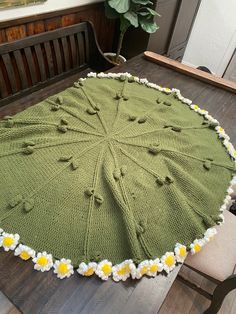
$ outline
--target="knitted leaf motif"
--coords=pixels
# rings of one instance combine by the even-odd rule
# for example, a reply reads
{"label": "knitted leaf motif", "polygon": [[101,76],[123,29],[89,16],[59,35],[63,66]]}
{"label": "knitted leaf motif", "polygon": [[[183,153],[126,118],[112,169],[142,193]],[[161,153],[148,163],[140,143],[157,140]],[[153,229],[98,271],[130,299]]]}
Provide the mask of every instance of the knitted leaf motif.
{"label": "knitted leaf motif", "polygon": [[[168,89],[155,88],[155,84],[147,84],[146,80],[139,80],[126,74],[112,78],[102,74],[97,77],[79,80],[70,88],[12,117],[7,117],[0,122],[0,167],[1,171],[0,190],[0,228],[12,234],[19,234],[22,242],[37,252],[45,251],[60,259],[69,258],[76,267],[80,263],[107,260],[115,264],[130,259],[138,262],[163,256],[164,266],[169,271],[175,258],[171,254],[177,242],[188,246],[209,227],[222,220],[219,216],[219,209],[225,198],[227,188],[233,172],[234,163],[227,151],[233,156],[234,150],[218,124],[208,113],[197,106],[184,104],[183,98],[178,91],[174,92]],[[110,274],[111,266],[107,263],[98,267],[97,274],[101,269]],[[65,262],[58,262],[57,272],[69,269]],[[116,272],[124,275],[127,270],[127,265]],[[145,262],[139,272],[144,273],[148,270]],[[152,269],[157,272],[157,264]]]}

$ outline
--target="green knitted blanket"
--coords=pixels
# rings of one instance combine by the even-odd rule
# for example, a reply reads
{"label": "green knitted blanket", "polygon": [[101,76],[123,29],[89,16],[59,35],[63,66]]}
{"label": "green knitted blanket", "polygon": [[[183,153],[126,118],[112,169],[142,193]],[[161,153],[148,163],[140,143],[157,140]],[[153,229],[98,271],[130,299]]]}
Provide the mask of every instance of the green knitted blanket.
{"label": "green knitted blanket", "polygon": [[90,73],[88,79],[81,79],[70,88],[14,116],[9,116],[0,121],[0,167],[1,171],[0,190],[0,245],[5,251],[13,250],[15,255],[24,260],[32,259],[36,270],[47,271],[52,268],[59,278],[66,278],[73,274],[75,267],[80,275],[90,276],[95,273],[105,281],[111,275],[115,281],[131,278],[140,278],[144,275],[153,276],[162,271],[169,273],[177,263],[183,262],[189,249],[193,253],[200,251],[203,245],[211,239],[216,232],[214,225],[223,222],[222,212],[230,199],[231,185],[235,181],[234,174],[236,153],[225,131],[210,114],[182,96],[177,89],[164,88],[126,73],[116,74]]}

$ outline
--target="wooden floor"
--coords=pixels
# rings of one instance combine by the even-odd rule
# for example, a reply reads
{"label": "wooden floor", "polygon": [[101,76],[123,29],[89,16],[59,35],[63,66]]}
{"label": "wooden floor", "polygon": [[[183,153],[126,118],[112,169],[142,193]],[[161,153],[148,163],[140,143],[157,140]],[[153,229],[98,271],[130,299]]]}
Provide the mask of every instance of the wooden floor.
{"label": "wooden floor", "polygon": [[[168,294],[168,295],[158,314],[202,314],[208,307],[210,303],[207,299],[203,297],[180,282],[176,280]],[[203,288],[210,292],[214,291],[215,285],[206,279],[199,275],[185,268],[179,272],[193,282],[199,285]],[[226,298],[220,311],[218,314],[236,314],[236,290],[230,293]],[[21,314],[8,300],[0,291],[0,314]],[[110,313],[103,313],[106,314],[112,314]]]}

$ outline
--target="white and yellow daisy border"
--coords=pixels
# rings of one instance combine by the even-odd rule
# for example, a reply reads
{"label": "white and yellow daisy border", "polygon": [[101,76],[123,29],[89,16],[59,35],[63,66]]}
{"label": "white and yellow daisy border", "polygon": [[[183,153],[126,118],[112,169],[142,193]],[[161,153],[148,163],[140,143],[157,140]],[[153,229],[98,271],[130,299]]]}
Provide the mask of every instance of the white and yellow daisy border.
{"label": "white and yellow daisy border", "polygon": [[[124,281],[131,277],[133,279],[139,279],[145,276],[154,277],[160,273],[164,272],[168,275],[175,267],[178,263],[183,263],[189,250],[193,254],[198,253],[204,245],[213,239],[218,231],[213,227],[206,230],[203,238],[196,239],[188,247],[177,242],[172,252],[166,252],[161,258],[157,258],[153,260],[145,260],[136,265],[132,259],[126,260],[119,264],[113,265],[109,260],[103,260],[98,263],[94,262],[85,263],[81,262],[76,272],[80,275],[89,277],[95,274],[103,280],[107,280],[110,276],[115,282]],[[32,248],[20,243],[20,235],[8,233],[0,228],[0,248],[2,247],[4,251],[14,251],[14,255],[25,261],[32,259],[34,265],[34,269],[42,272],[46,272],[52,269],[59,279],[68,278],[74,274],[74,268],[70,259],[63,258],[59,260],[54,259],[52,255],[45,252],[35,252]],[[212,117],[206,110],[200,109],[198,105],[192,103],[192,101],[183,97],[178,89],[171,89],[159,86],[153,83],[149,83],[146,78],[139,78],[128,73],[98,73],[90,72],[87,77],[110,78],[118,79],[122,76],[133,79],[137,83],[142,84],[165,93],[166,94],[172,94],[183,103],[189,106],[193,110],[204,117],[209,121],[216,124],[215,130],[232,159],[236,162],[236,150],[230,142],[230,138],[225,132],[217,120]],[[223,203],[219,211],[219,216],[222,220],[221,224],[225,221],[222,212],[226,209],[231,199],[230,195],[233,191],[232,186],[236,184],[236,175],[230,182],[230,185],[226,192],[226,196]],[[85,77],[79,80],[82,81],[87,79]]]}

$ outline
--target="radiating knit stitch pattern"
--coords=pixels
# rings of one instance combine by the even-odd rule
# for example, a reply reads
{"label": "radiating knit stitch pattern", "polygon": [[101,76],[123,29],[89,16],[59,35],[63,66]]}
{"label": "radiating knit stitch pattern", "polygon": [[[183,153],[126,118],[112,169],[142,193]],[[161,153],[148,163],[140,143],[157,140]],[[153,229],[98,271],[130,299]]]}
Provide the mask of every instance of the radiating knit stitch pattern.
{"label": "radiating knit stitch pattern", "polygon": [[173,250],[177,242],[190,246],[194,239],[202,237],[206,229],[219,222],[219,209],[225,197],[227,188],[234,170],[234,164],[214,129],[215,125],[210,123],[176,98],[174,93],[167,94],[140,84],[131,78],[122,75],[119,79],[99,78],[90,78],[76,82],[74,86],[12,117],[7,117],[0,122],[0,167],[1,171],[0,192],[0,227],[9,232],[21,234],[21,242],[38,252],[47,251],[56,259],[67,258],[71,259],[74,266],[78,266],[80,262],[98,261],[106,259],[115,264],[130,258],[136,263],[146,259],[153,259]]}

